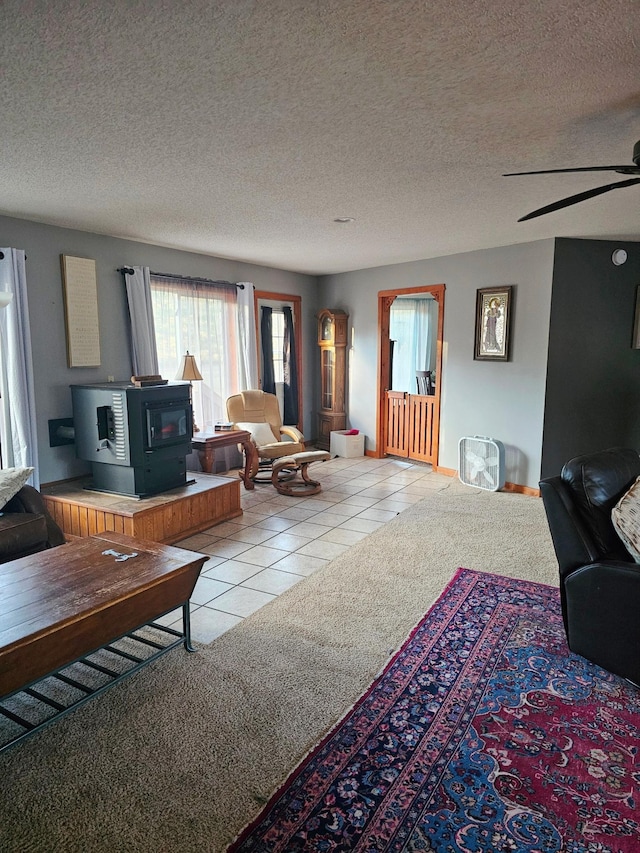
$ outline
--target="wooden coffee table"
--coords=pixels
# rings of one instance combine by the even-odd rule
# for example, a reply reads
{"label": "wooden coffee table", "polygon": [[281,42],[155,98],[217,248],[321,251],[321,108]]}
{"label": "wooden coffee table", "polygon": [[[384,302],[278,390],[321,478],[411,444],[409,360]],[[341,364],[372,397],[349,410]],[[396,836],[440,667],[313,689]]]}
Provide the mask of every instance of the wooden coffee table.
{"label": "wooden coffee table", "polygon": [[[190,639],[189,600],[207,555],[105,531],[99,535],[75,540],[68,544],[0,565],[0,700],[22,691],[39,696],[35,683],[48,676],[71,682],[58,671],[77,661],[104,671],[106,667],[94,666],[86,657],[104,647],[131,660],[134,665],[124,673],[113,672],[109,683],[97,689],[77,687],[86,692],[81,700],[57,711],[59,716],[179,644],[194,652]],[[169,642],[140,641],[154,647],[152,653],[142,658],[115,650],[112,643],[149,625],[169,636]],[[159,625],[152,621],[182,606],[182,632]],[[0,712],[28,730],[0,748],[5,748],[45,724],[33,725],[21,718],[17,720],[0,704]]]}

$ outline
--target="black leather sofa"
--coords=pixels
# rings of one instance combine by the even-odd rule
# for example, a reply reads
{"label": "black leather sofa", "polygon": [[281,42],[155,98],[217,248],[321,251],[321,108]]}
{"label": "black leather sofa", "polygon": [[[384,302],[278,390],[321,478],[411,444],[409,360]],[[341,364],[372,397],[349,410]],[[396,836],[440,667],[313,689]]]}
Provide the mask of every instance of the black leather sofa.
{"label": "black leather sofa", "polygon": [[618,535],[611,520],[612,509],[640,475],[640,456],[634,449],[614,448],[574,458],[566,463],[560,475],[542,480],[540,489],[559,566],[562,609],[568,644],[571,650],[610,671],[640,685],[640,565],[636,564]]}
{"label": "black leather sofa", "polygon": [[41,495],[36,489],[25,484],[14,497],[4,505],[0,514],[0,564],[25,556],[65,543],[64,534],[47,510]]}

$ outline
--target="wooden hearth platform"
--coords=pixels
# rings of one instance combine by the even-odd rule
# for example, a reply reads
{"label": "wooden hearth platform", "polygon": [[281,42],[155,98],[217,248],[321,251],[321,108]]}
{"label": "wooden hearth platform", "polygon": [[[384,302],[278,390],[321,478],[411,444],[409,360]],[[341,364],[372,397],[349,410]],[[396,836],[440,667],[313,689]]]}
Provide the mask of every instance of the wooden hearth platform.
{"label": "wooden hearth platform", "polygon": [[91,483],[91,477],[42,487],[41,491],[47,508],[64,533],[73,536],[90,536],[107,530],[165,544],[172,544],[221,522],[241,515],[240,480],[200,473],[188,472],[189,479],[196,480],[193,484],[177,488],[161,494],[142,499],[86,490],[85,486]]}

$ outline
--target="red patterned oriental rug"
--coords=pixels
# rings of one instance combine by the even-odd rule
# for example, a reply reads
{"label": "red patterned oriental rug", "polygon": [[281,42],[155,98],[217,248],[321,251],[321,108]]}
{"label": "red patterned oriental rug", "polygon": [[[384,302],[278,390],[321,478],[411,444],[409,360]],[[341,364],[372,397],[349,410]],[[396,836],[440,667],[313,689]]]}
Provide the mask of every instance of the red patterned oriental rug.
{"label": "red patterned oriental rug", "polygon": [[557,588],[464,569],[459,569],[446,589],[369,690],[278,791],[255,822],[231,846],[228,853],[314,851],[321,853],[401,851],[556,853],[616,853],[640,851],[640,813],[638,809],[640,726],[640,690],[568,651],[564,635]]}

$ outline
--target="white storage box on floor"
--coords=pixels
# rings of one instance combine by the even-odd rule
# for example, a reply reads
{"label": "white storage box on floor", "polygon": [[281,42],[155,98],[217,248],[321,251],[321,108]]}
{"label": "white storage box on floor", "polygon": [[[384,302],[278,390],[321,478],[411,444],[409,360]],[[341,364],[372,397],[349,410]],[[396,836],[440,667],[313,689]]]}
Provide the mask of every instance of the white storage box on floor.
{"label": "white storage box on floor", "polygon": [[330,431],[330,454],[332,457],[337,456],[345,458],[364,456],[364,450],[365,436],[362,434],[349,434],[350,430]]}

